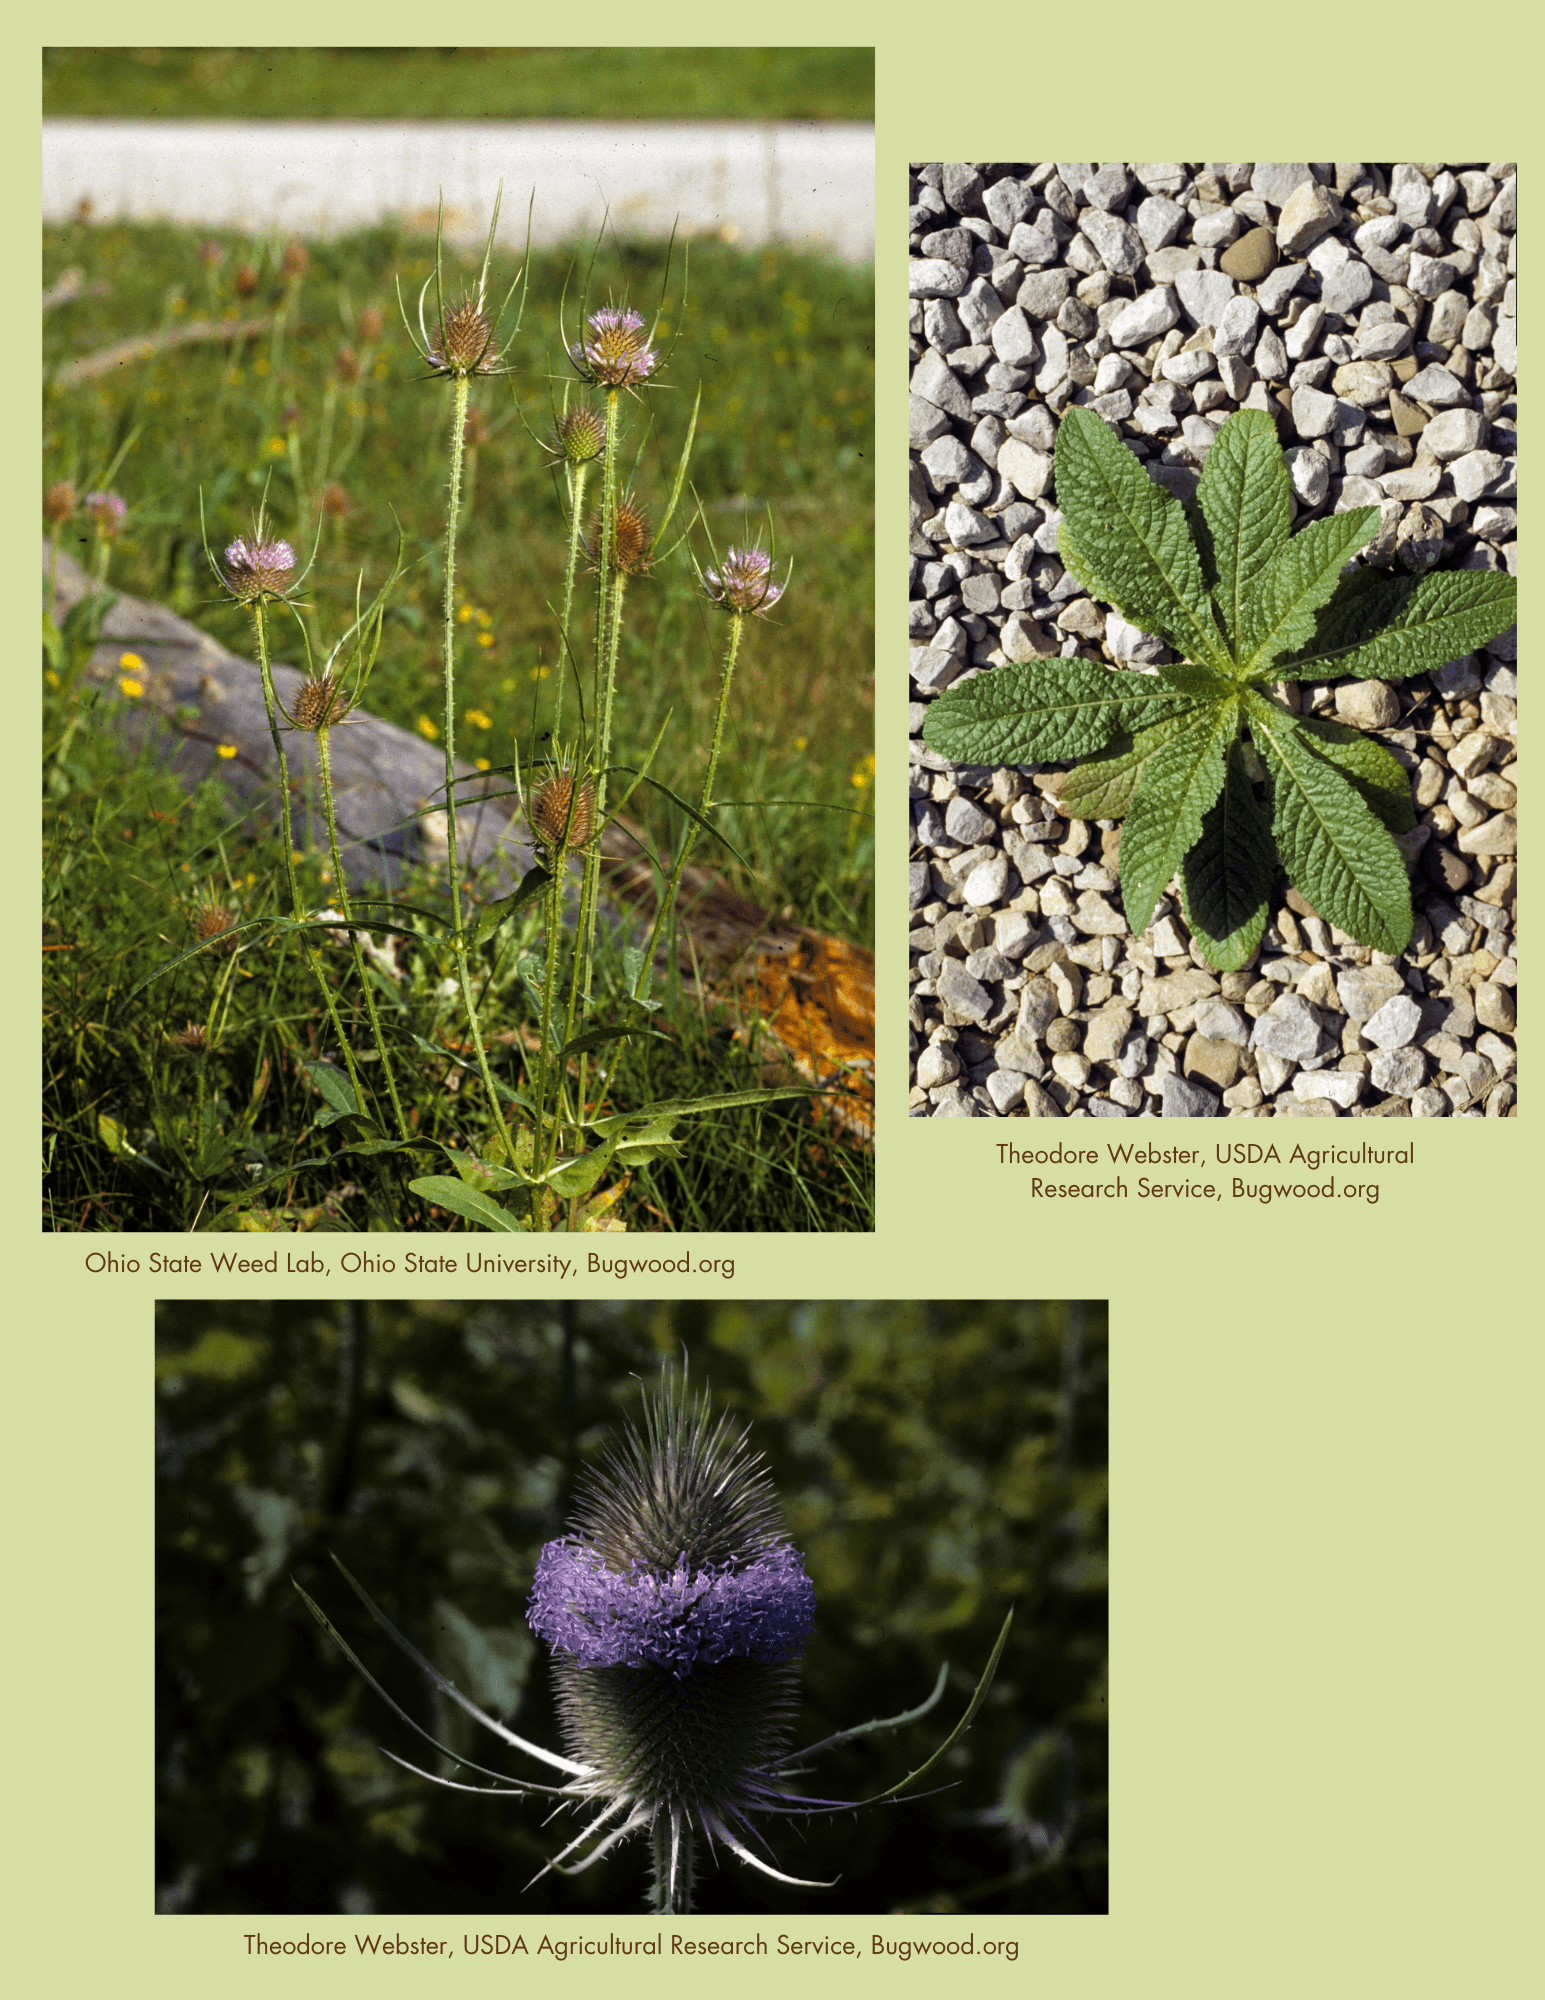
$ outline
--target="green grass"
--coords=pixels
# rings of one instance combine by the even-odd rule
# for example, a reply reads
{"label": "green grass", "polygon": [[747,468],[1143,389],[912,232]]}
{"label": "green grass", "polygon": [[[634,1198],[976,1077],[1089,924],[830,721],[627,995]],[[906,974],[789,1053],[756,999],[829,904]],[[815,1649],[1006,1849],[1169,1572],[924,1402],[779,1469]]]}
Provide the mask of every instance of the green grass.
{"label": "green grass", "polygon": [[343,48],[56,48],[43,51],[44,115],[211,118],[518,119],[873,119],[873,50],[865,48],[597,48],[399,49]]}
{"label": "green grass", "polygon": [[[703,382],[692,478],[718,548],[773,525],[780,564],[793,560],[793,583],[771,619],[755,621],[742,646],[718,787],[743,865],[703,841],[698,851],[759,905],[864,941],[872,919],[872,282],[868,274],[795,253],[693,246],[687,305],[658,248],[608,244],[591,281],[591,302],[625,295],[649,310],[664,291],[669,366],[640,406],[634,490],[657,510]],[[131,988],[187,943],[187,909],[211,879],[249,915],[279,907],[270,842],[236,826],[218,790],[192,801],[174,792],[92,715],[75,735],[48,802],[52,1227],[204,1227],[236,1198],[302,1213],[334,1197],[322,1220],[381,1227],[402,1198],[377,1166],[351,1173],[337,1161],[287,1170],[319,1153],[310,1122],[320,1105],[295,1063],[315,1046],[316,999],[303,965],[278,950],[242,955],[236,1024],[210,1062],[200,1127],[188,1064],[166,1037],[198,1017],[214,970],[208,954],[129,1004]],[[367,706],[430,737],[440,718],[439,628],[448,392],[422,379],[394,307],[393,274],[414,294],[431,266],[432,246],[381,232],[313,249],[283,340],[195,346],[45,394],[44,478],[94,486],[126,444],[111,482],[130,502],[109,581],[174,607],[250,658],[250,617],[218,595],[199,544],[200,490],[214,547],[246,529],[265,488],[277,529],[311,548],[323,431],[332,430],[327,475],[347,490],[348,513],[328,520],[306,594],[315,642],[324,649],[341,633],[361,570],[372,588],[388,571],[400,522],[410,567],[394,598]],[[523,329],[507,350],[516,372],[475,389],[488,428],[459,542],[458,749],[497,767],[528,754],[557,687],[553,614],[562,583],[565,537],[555,484],[540,446],[564,370],[557,326],[565,282],[571,332],[586,268],[556,255],[535,258]],[[866,1228],[868,1162],[832,1146],[805,1108],[778,1107],[690,1123],[691,1158],[638,1172],[628,1195],[636,1227]],[[213,284],[186,230],[78,227],[48,233],[44,272],[83,266],[89,292],[44,320],[49,367],[124,337],[202,317],[272,310],[281,244],[231,241]],[[688,797],[701,787],[724,621],[697,593],[687,548],[669,548],[629,590],[616,723],[617,756],[637,755],[665,725],[655,771]],[[754,1058],[684,1004],[669,1011],[672,1095],[755,1086]],[[418,1129],[443,1137],[459,1130],[441,1070],[419,1066]],[[510,950],[494,963],[491,1031],[517,1034],[526,1014]],[[640,792],[633,800],[652,842],[675,844],[675,809]],[[359,316],[371,304],[389,313],[383,339],[367,351]],[[339,382],[338,348],[351,339],[365,364],[360,382]],[[256,291],[238,304],[227,289],[243,261],[256,271]],[[151,1162],[103,1145],[102,1116]],[[298,633],[279,624],[276,654],[294,660]],[[626,1086],[643,1092],[652,1070],[638,1062]],[[427,994],[441,972],[426,963],[414,972]]]}

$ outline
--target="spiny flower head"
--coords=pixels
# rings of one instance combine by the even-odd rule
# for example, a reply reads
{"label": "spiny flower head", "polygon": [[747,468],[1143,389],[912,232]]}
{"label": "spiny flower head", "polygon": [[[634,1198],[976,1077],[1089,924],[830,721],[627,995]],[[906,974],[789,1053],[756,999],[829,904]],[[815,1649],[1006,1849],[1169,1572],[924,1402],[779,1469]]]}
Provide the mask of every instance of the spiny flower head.
{"label": "spiny flower head", "polygon": [[190,1022],[183,1029],[170,1035],[169,1040],[177,1048],[187,1053],[199,1053],[208,1046],[208,1032],[205,1024]]}
{"label": "spiny flower head", "polygon": [[645,337],[643,317],[629,307],[603,307],[587,317],[584,338],[570,344],[569,353],[574,365],[583,378],[606,388],[633,388],[647,379],[657,367],[660,359]]}
{"label": "spiny flower head", "polygon": [[379,306],[371,305],[362,310],[358,326],[359,337],[366,344],[372,344],[381,338],[385,323],[384,313]]}
{"label": "spiny flower head", "polygon": [[[648,571],[652,547],[652,535],[646,512],[629,498],[623,498],[616,506],[610,552],[611,569],[630,575]],[[603,525],[602,515],[599,509],[592,519],[586,547],[592,566],[599,568],[602,559]]]}
{"label": "spiny flower head", "polygon": [[223,579],[234,597],[242,603],[255,603],[266,597],[283,595],[289,586],[288,578],[296,565],[295,551],[287,541],[277,539],[269,540],[254,534],[252,538],[240,537],[229,544],[224,555]]}
{"label": "spiny flower head", "polygon": [[237,941],[225,935],[233,930],[238,920],[235,911],[214,897],[207,897],[194,907],[191,917],[192,930],[198,943],[215,945],[219,949],[228,949]]}
{"label": "spiny flower head", "polygon": [[45,496],[43,509],[45,518],[54,524],[61,524],[73,514],[77,504],[77,491],[72,481],[62,480],[51,485]]}
{"label": "spiny flower head", "polygon": [[580,782],[576,798],[574,772],[566,767],[548,777],[533,793],[527,807],[527,817],[539,840],[551,849],[578,849],[588,844],[594,827],[596,793],[593,782],[587,778]]}
{"label": "spiny flower head", "polygon": [[309,678],[298,691],[291,714],[295,727],[307,731],[316,731],[338,725],[347,720],[352,705],[348,692],[331,674]]}
{"label": "spiny flower head", "polygon": [[575,464],[592,462],[603,454],[605,442],[605,420],[601,412],[586,405],[575,405],[562,413],[555,422],[552,447],[555,453]]}
{"label": "spiny flower head", "polygon": [[439,326],[429,333],[426,346],[426,357],[431,368],[438,374],[453,377],[496,372],[500,358],[494,331],[486,315],[481,297],[470,297],[442,313]]}
{"label": "spiny flower head", "polygon": [[745,548],[729,548],[720,565],[702,570],[703,589],[710,600],[731,611],[758,615],[764,613],[782,597],[786,585],[774,577],[772,557],[758,546]]}
{"label": "spiny flower head", "polygon": [[211,269],[217,268],[223,261],[226,253],[225,248],[217,239],[210,238],[202,240],[198,245],[195,254],[200,263]]}

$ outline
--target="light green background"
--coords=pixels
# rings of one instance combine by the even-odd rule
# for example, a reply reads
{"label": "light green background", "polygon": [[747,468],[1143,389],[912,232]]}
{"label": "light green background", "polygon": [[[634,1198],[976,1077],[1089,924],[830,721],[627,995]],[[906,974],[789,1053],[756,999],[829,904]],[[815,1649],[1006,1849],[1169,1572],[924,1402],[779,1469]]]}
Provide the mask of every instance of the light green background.
{"label": "light green background", "polygon": [[[874,1238],[607,1240],[605,1250],[733,1253],[741,1296],[1091,1295],[1113,1299],[1113,1914],[1092,1919],[833,1919],[796,1934],[859,1937],[860,1961],[498,1960],[456,1957],[315,1963],[246,1957],[248,1918],[152,1917],[151,1317],[157,1289],[202,1297],[252,1284],[147,1276],[151,1237],[100,1242],[142,1261],[139,1276],[86,1276],[82,1238],[37,1239],[28,1117],[12,1124],[8,1467],[11,1913],[6,1961],[27,1996],[404,1991],[726,1990],[856,1993],[1254,1996],[1509,1996],[1531,1988],[1529,1918],[1540,1876],[1539,1469],[1542,1176],[1531,1120],[1346,1124],[1333,1137],[1416,1136],[1417,1167],[1386,1170],[1377,1208],[1036,1208],[994,1152],[1000,1138],[1072,1128],[905,1119],[903,823],[904,171],[908,158],[1096,156],[1518,156],[1529,188],[1540,37],[1519,6],[1211,14],[1109,3],[1091,11],[796,4],[754,19],[695,4],[538,17],[476,2],[429,18],[392,0],[382,8],[269,6],[266,40],[511,39],[845,42],[879,40],[880,410],[879,804],[882,842],[880,1233]],[[72,39],[210,43],[255,23],[184,6],[120,11],[73,9]],[[18,49],[9,94],[14,268],[35,269],[35,73]],[[1015,1936],[1019,1961],[878,1962],[866,1954],[875,1927],[893,1936]],[[1185,1127],[1203,1147],[1248,1136],[1331,1142],[1326,1124],[1229,1120]],[[35,1085],[31,985],[13,1005],[12,1097],[29,1114]],[[32,591],[33,494],[13,491],[13,603]],[[16,730],[13,848],[32,839],[30,732]],[[489,1292],[487,1283],[380,1278],[323,1288],[338,1293]],[[16,382],[35,380],[29,277],[21,279]],[[264,1935],[352,1935],[363,1923],[279,1919]],[[514,1887],[506,1916],[469,1913],[468,1929],[521,1930]],[[747,1934],[752,1921],[686,1920],[695,1936]],[[632,1281],[640,1297],[694,1292],[694,1280]]]}

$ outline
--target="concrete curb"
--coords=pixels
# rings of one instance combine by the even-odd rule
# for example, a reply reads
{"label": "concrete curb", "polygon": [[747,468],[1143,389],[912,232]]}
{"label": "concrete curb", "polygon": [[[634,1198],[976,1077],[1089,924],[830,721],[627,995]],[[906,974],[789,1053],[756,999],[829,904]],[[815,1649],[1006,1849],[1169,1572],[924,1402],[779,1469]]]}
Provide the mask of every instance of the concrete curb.
{"label": "concrete curb", "polygon": [[461,245],[484,241],[493,192],[504,181],[499,243],[508,252],[519,252],[533,189],[532,241],[546,248],[592,237],[606,215],[622,236],[714,237],[753,248],[772,242],[810,246],[847,262],[872,262],[874,251],[874,142],[872,125],[852,123],[616,123],[553,121],[439,123],[131,120],[64,118],[43,121],[43,219],[57,225],[86,210],[94,221],[167,221],[193,226],[324,238],[366,228],[393,216],[418,229],[433,230],[438,192],[443,189],[447,235]]}

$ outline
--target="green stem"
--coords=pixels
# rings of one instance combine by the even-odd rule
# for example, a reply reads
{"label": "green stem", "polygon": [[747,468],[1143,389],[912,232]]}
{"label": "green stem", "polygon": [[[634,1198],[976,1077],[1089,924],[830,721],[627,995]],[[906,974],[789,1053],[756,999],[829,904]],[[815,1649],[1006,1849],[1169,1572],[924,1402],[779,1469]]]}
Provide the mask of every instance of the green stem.
{"label": "green stem", "polygon": [[[721,674],[721,685],[709,761],[704,783],[700,811],[706,820],[713,804],[713,789],[722,743],[731,683],[738,654],[744,620],[744,613],[735,610],[732,614],[730,632]],[[688,822],[683,832],[668,887],[658,907],[647,950],[634,988],[634,998],[643,997],[662,930],[674,906],[684,871],[698,832],[697,822]]]}
{"label": "green stem", "polygon": [[[337,838],[330,755],[330,727],[324,726],[315,731],[334,884],[346,923],[352,925],[353,920]],[[349,936],[357,974],[369,1017],[374,1041],[391,1100],[400,1136],[405,1142],[411,1136],[396,1087],[393,1068],[386,1047],[357,932],[350,928]]]}
{"label": "green stem", "polygon": [[582,509],[589,468],[588,461],[572,467],[570,532],[560,631],[559,678],[552,727],[554,744],[560,740],[565,687],[570,658],[568,639],[582,536]]}
{"label": "green stem", "polygon": [[[298,923],[306,921],[296,875],[287,759],[280,730],[269,655],[263,597],[256,599],[253,608],[257,632],[260,670],[267,716],[278,769],[283,853],[293,917]],[[309,933],[301,932],[301,942],[336,1037],[362,1114],[369,1115],[363,1086],[329,986]]]}
{"label": "green stem", "polygon": [[566,850],[550,850],[551,879],[547,890],[545,969],[535,1111],[534,1160],[549,1168],[556,1153],[559,1101],[563,1082],[561,1067],[557,1076],[553,1119],[550,1130],[544,1127],[547,1081],[551,1061],[550,1048],[554,989],[556,985],[558,948],[567,855]]}
{"label": "green stem", "polygon": [[455,724],[454,681],[455,554],[469,382],[465,375],[456,376],[451,445],[451,477],[447,521],[444,610],[444,657],[446,785],[446,817],[454,944],[459,980],[478,1065],[507,1164],[513,1165],[514,1148],[489,1067],[470,978],[462,916],[457,839],[454,739]]}
{"label": "green stem", "polygon": [[[651,1828],[653,1875],[652,1914],[691,1914],[695,1870],[694,1835],[690,1818],[684,1813],[657,1815]],[[673,1827],[679,1828],[679,1840],[674,1885],[672,1881],[671,1854]]]}

